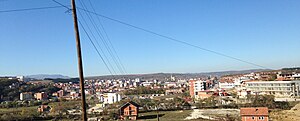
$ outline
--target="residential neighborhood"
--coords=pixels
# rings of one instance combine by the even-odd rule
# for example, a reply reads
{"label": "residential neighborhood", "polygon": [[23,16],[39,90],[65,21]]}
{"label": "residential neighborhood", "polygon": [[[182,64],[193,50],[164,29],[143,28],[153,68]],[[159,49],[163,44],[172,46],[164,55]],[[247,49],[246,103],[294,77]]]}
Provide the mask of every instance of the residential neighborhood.
{"label": "residential neighborhood", "polygon": [[[94,114],[99,120],[105,117],[104,113],[109,111],[113,119],[127,120],[137,120],[143,117],[140,112],[145,112],[173,110],[191,110],[200,108],[209,109],[213,107],[223,107],[240,110],[240,116],[234,120],[240,119],[244,121],[253,120],[267,120],[272,119],[267,112],[274,108],[288,108],[289,102],[296,102],[300,101],[299,94],[299,86],[300,80],[294,77],[300,73],[297,71],[285,71],[286,74],[290,73],[288,78],[286,75],[284,81],[282,75],[282,70],[276,71],[254,72],[250,73],[219,76],[211,77],[204,76],[197,78],[178,78],[172,75],[164,80],[155,79],[151,80],[146,80],[138,78],[128,79],[109,79],[105,80],[93,78],[85,80],[85,93],[89,102],[89,115]],[[24,88],[26,91],[22,92],[19,90],[18,98],[10,99],[6,95],[1,94],[1,107],[14,107],[15,104],[27,107],[31,105],[37,106],[36,111],[43,114],[52,115],[60,114],[77,116],[80,112],[78,103],[71,108],[60,109],[64,108],[61,103],[79,101],[81,96],[79,84],[75,82],[54,82],[57,80],[43,80],[26,79],[32,81],[24,81],[20,78],[16,77],[3,77],[0,79],[13,80],[17,80],[8,86],[12,89]],[[266,105],[262,103],[256,106],[267,106],[265,107],[257,108],[253,101],[257,101],[256,96],[272,101]],[[42,91],[35,90],[29,91],[26,87],[34,87],[34,85]],[[221,118],[212,116],[211,119]],[[8,105],[7,104],[15,101],[15,103]],[[274,97],[264,97],[265,95]],[[52,106],[52,103],[57,104]],[[278,101],[278,103],[271,100]],[[248,107],[252,105],[254,107]]]}

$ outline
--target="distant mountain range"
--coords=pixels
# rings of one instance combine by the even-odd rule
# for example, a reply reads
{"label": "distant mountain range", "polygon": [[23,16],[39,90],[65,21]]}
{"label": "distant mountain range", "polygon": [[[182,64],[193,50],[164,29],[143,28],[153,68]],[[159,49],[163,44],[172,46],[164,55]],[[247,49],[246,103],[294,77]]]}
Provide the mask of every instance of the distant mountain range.
{"label": "distant mountain range", "polygon": [[58,74],[39,74],[35,75],[29,75],[25,77],[30,78],[42,80],[47,78],[52,79],[69,79],[70,77]]}
{"label": "distant mountain range", "polygon": [[[148,79],[148,80],[155,79],[164,80],[171,77],[171,75],[177,78],[187,79],[188,78],[195,78],[207,76],[216,76],[218,77],[226,75],[239,74],[244,74],[248,73],[265,71],[269,71],[271,70],[263,69],[251,69],[249,70],[228,71],[212,72],[194,73],[161,73],[143,74],[138,74],[120,75],[115,75],[93,76],[84,77],[87,79],[118,79],[122,78],[127,79],[135,79],[133,78]],[[66,76],[58,74],[38,74],[36,75],[29,75],[25,77],[30,78],[41,80],[46,79],[70,79],[71,77]]]}
{"label": "distant mountain range", "polygon": [[127,79],[132,79],[137,78],[149,80],[156,79],[160,80],[164,80],[171,77],[171,75],[177,78],[185,79],[194,78],[205,77],[209,76],[213,76],[220,77],[226,75],[240,74],[244,74],[248,73],[266,71],[271,71],[267,69],[249,69],[251,70],[246,70],[230,71],[212,72],[194,73],[161,73],[143,74],[139,74],[121,75],[116,75],[94,76],[86,77],[86,79],[118,79],[122,78]]}

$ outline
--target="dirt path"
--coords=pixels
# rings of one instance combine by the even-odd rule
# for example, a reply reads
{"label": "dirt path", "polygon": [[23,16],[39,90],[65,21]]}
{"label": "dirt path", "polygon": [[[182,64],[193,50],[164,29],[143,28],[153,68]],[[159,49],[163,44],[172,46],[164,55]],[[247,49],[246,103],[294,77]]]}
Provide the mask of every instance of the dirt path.
{"label": "dirt path", "polygon": [[194,109],[192,113],[191,112],[190,116],[186,117],[185,120],[198,119],[200,118],[205,119],[214,120],[218,117],[223,117],[227,115],[239,115],[239,109]]}

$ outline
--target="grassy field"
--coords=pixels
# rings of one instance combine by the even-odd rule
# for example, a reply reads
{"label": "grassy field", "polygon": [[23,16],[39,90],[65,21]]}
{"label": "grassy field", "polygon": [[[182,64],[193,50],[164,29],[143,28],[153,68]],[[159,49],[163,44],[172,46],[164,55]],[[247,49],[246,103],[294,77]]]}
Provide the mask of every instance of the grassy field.
{"label": "grassy field", "polygon": [[0,108],[0,116],[1,114],[14,113],[21,113],[23,111],[33,112],[34,110],[36,113],[38,106],[33,106],[31,107],[27,107],[13,108]]}
{"label": "grassy field", "polygon": [[[185,110],[181,111],[160,111],[159,114],[159,119],[162,121],[181,121],[185,119],[185,118],[191,114],[192,110]],[[153,111],[152,112],[140,113],[139,116],[139,120],[142,121],[157,121],[157,112]]]}

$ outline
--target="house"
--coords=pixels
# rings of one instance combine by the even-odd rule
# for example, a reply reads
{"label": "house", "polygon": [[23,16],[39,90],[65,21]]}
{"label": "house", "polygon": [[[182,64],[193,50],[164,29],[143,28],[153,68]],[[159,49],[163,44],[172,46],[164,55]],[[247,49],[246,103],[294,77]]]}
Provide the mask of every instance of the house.
{"label": "house", "polygon": [[278,72],[277,76],[277,80],[281,81],[288,80],[292,80],[293,78],[292,79],[293,73],[291,72],[285,71],[282,71]]}
{"label": "house", "polygon": [[182,88],[178,89],[167,89],[165,92],[166,95],[170,95],[179,94],[184,92],[184,89]]}
{"label": "house", "polygon": [[247,108],[240,108],[240,114],[242,121],[269,121],[269,117],[267,116],[269,116],[268,112],[268,108],[266,107],[249,107]]}
{"label": "house", "polygon": [[41,93],[35,93],[35,98],[38,100],[46,100],[48,97],[47,93],[43,92],[39,92]]}
{"label": "house", "polygon": [[71,91],[70,94],[71,99],[79,99],[81,95],[79,92],[75,91]]}
{"label": "house", "polygon": [[214,92],[210,91],[206,90],[208,91],[198,91],[196,96],[195,94],[195,99],[203,99],[208,98],[212,96]]}
{"label": "house", "polygon": [[127,120],[125,119],[132,120],[137,120],[139,111],[139,105],[136,103],[132,101],[128,102],[123,105],[119,108],[120,118],[122,120]]}
{"label": "house", "polygon": [[65,95],[65,91],[64,90],[60,90],[58,91],[53,93],[52,95],[56,97],[63,97]]}
{"label": "house", "polygon": [[177,87],[177,83],[175,82],[165,82],[164,88],[173,88]]}
{"label": "house", "polygon": [[49,113],[51,111],[51,107],[47,105],[40,105],[37,110],[39,111],[37,112],[44,113]]}
{"label": "house", "polygon": [[24,92],[20,93],[20,100],[23,100],[21,101],[26,100],[32,100],[33,96],[32,97],[32,92]]}
{"label": "house", "polygon": [[292,78],[295,80],[299,80],[300,78],[300,73],[296,73],[292,75]]}
{"label": "house", "polygon": [[225,79],[220,79],[219,82],[219,88],[222,89],[228,89],[237,88],[237,89],[242,87],[242,84],[247,81],[251,80],[253,78],[251,78],[246,75],[247,76],[233,77],[235,78]]}
{"label": "house", "polygon": [[247,96],[251,94],[251,91],[244,89],[239,90],[237,92],[237,96],[240,98],[247,98]]}

